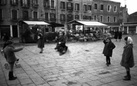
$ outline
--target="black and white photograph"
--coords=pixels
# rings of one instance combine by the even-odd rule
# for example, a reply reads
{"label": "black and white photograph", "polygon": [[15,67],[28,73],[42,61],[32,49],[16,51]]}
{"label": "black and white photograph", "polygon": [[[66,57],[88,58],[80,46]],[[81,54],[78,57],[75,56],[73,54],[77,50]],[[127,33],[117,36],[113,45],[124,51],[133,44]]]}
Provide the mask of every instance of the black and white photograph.
{"label": "black and white photograph", "polygon": [[137,86],[137,0],[0,0],[0,86]]}

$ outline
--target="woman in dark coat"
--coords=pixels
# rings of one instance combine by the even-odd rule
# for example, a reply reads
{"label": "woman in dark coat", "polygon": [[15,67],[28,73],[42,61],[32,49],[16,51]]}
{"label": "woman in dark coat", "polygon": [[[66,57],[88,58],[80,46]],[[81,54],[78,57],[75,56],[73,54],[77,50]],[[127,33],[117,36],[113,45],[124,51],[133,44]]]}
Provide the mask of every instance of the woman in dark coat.
{"label": "woman in dark coat", "polygon": [[125,67],[127,74],[124,78],[124,80],[130,80],[131,78],[130,71],[130,67],[131,69],[134,65],[134,61],[133,48],[133,41],[131,37],[125,37],[125,40],[124,38],[126,45],[124,47],[123,54],[122,55],[121,66]]}
{"label": "woman in dark coat", "polygon": [[106,56],[106,65],[109,66],[111,64],[110,57],[112,57],[113,50],[115,47],[114,43],[112,42],[110,38],[107,38],[103,41],[105,45],[103,51],[104,56]]}
{"label": "woman in dark coat", "polygon": [[38,36],[38,48],[42,49],[41,50],[40,53],[43,53],[44,43],[44,35],[42,34],[42,30],[39,29]]}

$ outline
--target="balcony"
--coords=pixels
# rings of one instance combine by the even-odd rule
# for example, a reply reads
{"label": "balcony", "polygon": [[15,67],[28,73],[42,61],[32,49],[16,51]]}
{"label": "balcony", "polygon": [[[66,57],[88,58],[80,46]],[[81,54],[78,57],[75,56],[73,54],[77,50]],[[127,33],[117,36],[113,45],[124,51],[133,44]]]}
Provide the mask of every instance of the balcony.
{"label": "balcony", "polygon": [[13,18],[9,21],[16,22],[18,22],[19,19],[15,18]]}
{"label": "balcony", "polygon": [[44,5],[44,8],[47,10],[51,9],[50,8],[50,6]]}
{"label": "balcony", "polygon": [[33,9],[34,8],[38,8],[39,5],[37,4],[32,4]]}
{"label": "balcony", "polygon": [[28,9],[30,6],[26,4],[24,4],[23,3],[22,8],[24,8]]}

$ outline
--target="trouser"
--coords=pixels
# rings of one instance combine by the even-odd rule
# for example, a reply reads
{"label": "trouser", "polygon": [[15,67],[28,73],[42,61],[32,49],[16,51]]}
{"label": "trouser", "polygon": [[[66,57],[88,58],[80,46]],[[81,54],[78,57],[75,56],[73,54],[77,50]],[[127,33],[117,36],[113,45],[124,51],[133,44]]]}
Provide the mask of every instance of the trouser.
{"label": "trouser", "polygon": [[110,64],[110,56],[106,56],[106,63],[109,64]]}
{"label": "trouser", "polygon": [[14,65],[15,62],[9,62],[10,67],[9,76],[9,80],[14,80],[18,77],[14,77],[13,73]]}
{"label": "trouser", "polygon": [[131,79],[129,78],[131,78],[130,72],[130,68],[129,67],[125,67],[127,75],[126,74],[127,78]]}

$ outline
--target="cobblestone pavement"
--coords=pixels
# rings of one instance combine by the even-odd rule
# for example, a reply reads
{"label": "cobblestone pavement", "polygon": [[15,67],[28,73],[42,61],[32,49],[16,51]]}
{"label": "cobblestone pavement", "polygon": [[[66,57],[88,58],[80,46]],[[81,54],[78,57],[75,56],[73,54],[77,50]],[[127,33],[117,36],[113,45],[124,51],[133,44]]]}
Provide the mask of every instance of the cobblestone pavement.
{"label": "cobblestone pavement", "polygon": [[[132,81],[123,81],[123,76],[127,74],[126,73],[124,68],[120,66],[121,56],[123,51],[124,41],[122,40],[121,42],[117,42],[113,39],[112,41],[115,43],[116,47],[114,50],[113,55],[111,59],[111,63],[110,67],[106,66],[105,58],[102,53],[102,52],[104,45],[102,41],[90,42],[82,42],[68,43],[67,45],[69,50],[68,50],[66,54],[60,56],[59,53],[54,50],[55,46],[55,44],[45,44],[44,52],[41,55],[39,52],[40,50],[38,49],[36,44],[30,45],[23,45],[25,46],[23,50],[19,52],[16,53],[16,56],[20,59],[19,62],[21,66],[22,67],[15,67],[14,74],[18,77],[17,80],[11,81],[8,80],[8,70],[3,67],[6,62],[2,55],[0,53],[0,86],[137,86],[137,66],[136,64],[131,70]],[[137,64],[137,34],[136,36],[132,36],[134,40],[134,53],[135,63]]]}

